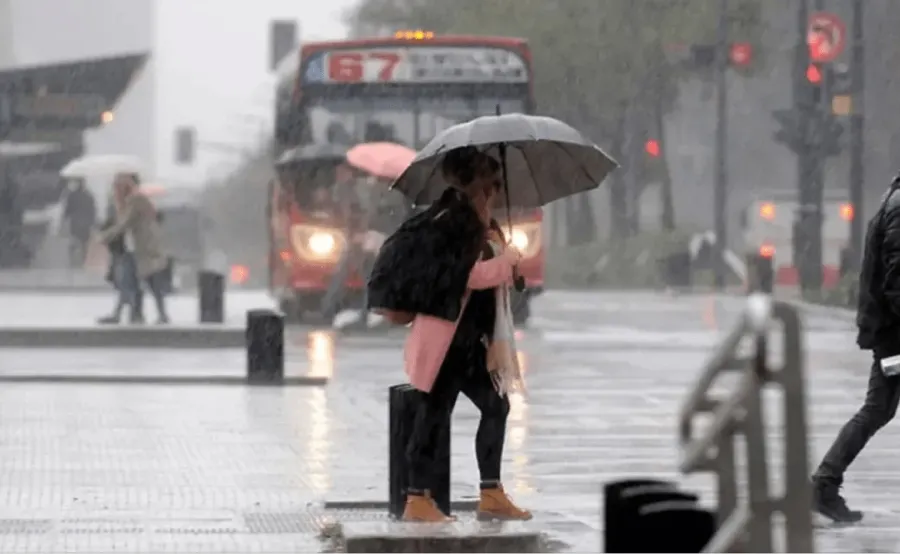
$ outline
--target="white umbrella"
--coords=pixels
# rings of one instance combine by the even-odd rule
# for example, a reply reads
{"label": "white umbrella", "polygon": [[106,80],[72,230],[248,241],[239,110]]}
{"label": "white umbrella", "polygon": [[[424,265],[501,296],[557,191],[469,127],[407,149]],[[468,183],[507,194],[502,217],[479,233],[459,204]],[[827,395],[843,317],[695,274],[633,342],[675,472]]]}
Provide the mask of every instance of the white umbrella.
{"label": "white umbrella", "polygon": [[86,178],[94,176],[110,176],[121,173],[136,174],[140,175],[142,171],[142,164],[140,158],[130,155],[98,155],[94,156],[86,156],[72,160],[60,170],[60,175],[65,178]]}

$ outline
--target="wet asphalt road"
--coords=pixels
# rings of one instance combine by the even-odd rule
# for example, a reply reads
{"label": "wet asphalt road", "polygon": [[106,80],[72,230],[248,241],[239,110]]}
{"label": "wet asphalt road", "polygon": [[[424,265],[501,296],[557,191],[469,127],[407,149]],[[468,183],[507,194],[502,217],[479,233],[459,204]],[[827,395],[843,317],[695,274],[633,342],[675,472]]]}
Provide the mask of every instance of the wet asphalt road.
{"label": "wet asphalt road", "polygon": [[[401,333],[340,335],[326,329],[290,329],[292,370],[333,378],[326,388],[167,387],[136,385],[4,384],[0,397],[0,552],[128,552],[149,551],[274,552],[315,550],[316,519],[309,507],[323,501],[373,501],[387,499],[387,387],[403,380],[400,364]],[[674,297],[642,293],[558,293],[538,299],[533,324],[519,336],[530,392],[514,399],[505,454],[505,482],[513,497],[545,519],[554,533],[583,551],[599,549],[601,483],[635,474],[676,478],[712,499],[712,481],[704,476],[682,479],[674,472],[677,455],[674,413],[717,337],[734,320],[743,302],[738,298]],[[855,349],[848,321],[827,311],[807,314],[808,380],[813,464],[862,399],[868,370],[866,355]],[[879,433],[848,476],[845,491],[852,504],[870,513],[865,526],[818,531],[819,551],[896,551],[900,546],[897,494],[900,488],[898,428],[895,424]],[[0,350],[0,373],[43,373],[141,374],[242,370],[244,355],[240,350],[205,351],[123,350],[20,351]],[[109,296],[15,294],[0,295],[0,326],[39,325],[52,312],[54,325],[87,325],[109,307]],[[462,400],[454,418],[453,469],[455,497],[473,496],[477,480],[472,445],[478,414]],[[240,323],[246,309],[272,304],[259,293],[230,294],[228,320]],[[173,320],[186,323],[195,319],[195,300],[183,298],[172,303]],[[774,413],[770,436],[779,438],[778,417]]]}

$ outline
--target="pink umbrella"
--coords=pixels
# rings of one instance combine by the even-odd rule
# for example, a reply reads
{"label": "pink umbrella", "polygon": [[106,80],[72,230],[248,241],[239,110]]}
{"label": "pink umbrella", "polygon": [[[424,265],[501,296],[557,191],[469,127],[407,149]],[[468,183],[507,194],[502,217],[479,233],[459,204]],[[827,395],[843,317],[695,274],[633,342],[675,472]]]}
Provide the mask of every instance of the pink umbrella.
{"label": "pink umbrella", "polygon": [[416,154],[415,150],[399,144],[386,142],[372,142],[360,144],[350,149],[346,155],[347,162],[355,168],[376,177],[393,180],[400,176],[412,162]]}

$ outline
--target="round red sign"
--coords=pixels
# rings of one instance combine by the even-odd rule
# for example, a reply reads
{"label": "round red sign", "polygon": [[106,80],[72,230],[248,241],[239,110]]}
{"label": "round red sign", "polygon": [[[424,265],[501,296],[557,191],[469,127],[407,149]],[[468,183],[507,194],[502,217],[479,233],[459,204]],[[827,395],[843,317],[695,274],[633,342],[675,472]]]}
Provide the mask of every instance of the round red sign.
{"label": "round red sign", "polygon": [[810,17],[807,34],[807,39],[811,60],[815,62],[833,62],[843,51],[846,40],[846,27],[842,20],[836,15],[828,12],[817,12]]}

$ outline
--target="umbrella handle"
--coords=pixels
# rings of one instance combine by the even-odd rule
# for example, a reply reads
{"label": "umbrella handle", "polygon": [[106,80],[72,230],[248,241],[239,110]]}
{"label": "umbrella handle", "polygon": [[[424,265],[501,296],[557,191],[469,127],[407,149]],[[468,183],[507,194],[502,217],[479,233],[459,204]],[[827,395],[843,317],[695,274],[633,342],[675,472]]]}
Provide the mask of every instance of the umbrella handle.
{"label": "umbrella handle", "polygon": [[514,287],[517,292],[523,292],[526,287],[525,278],[519,274],[518,266],[514,266],[513,271],[513,281]]}

